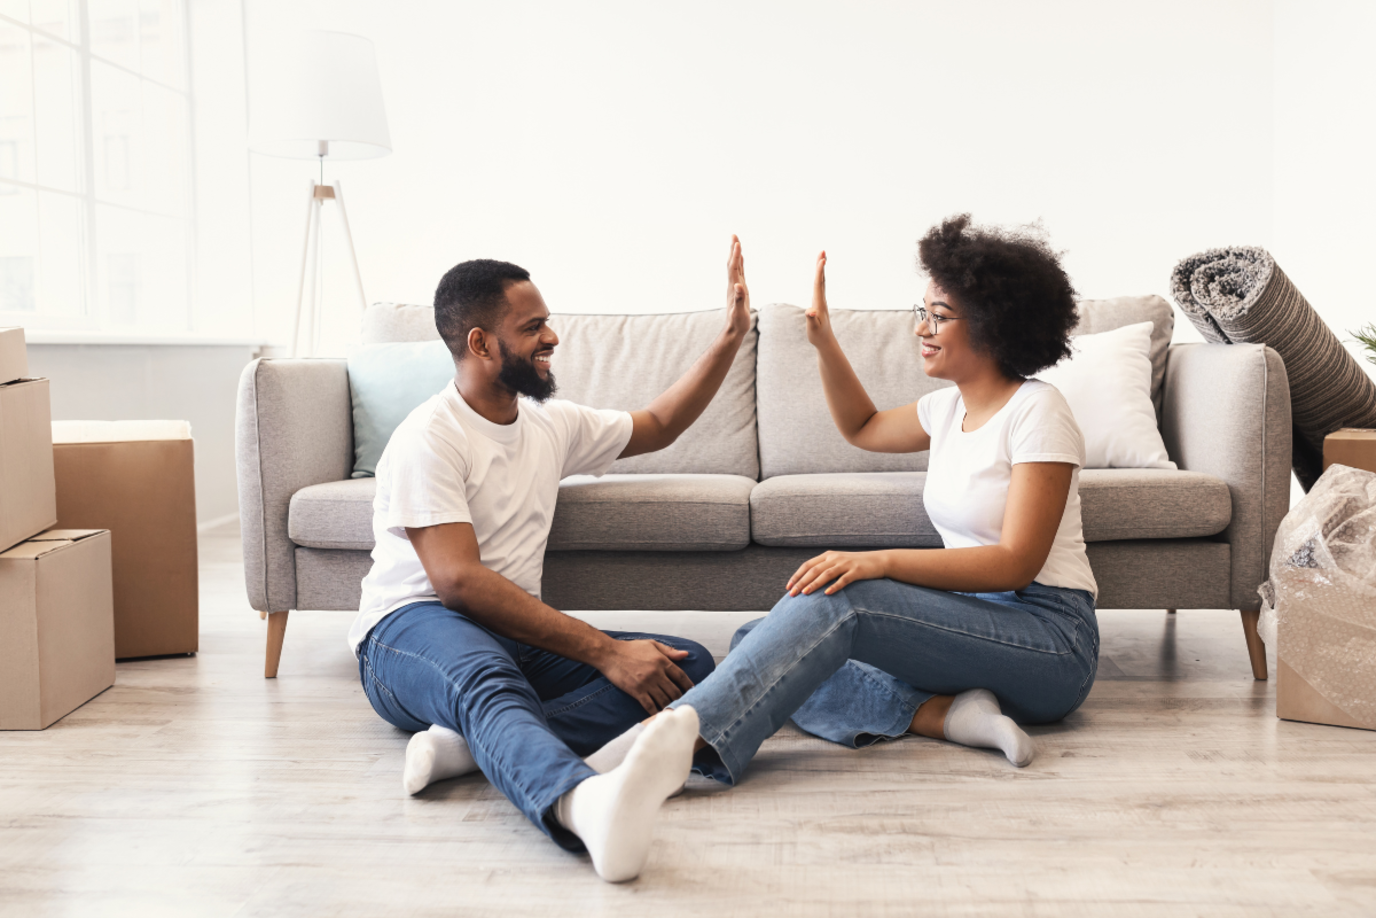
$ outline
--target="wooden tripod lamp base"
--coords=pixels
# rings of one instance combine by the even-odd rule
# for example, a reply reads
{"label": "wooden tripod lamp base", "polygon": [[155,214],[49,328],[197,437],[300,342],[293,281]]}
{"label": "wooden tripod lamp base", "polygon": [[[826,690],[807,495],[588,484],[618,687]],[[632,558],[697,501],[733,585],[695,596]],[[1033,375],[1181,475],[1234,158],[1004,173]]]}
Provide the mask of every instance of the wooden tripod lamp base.
{"label": "wooden tripod lamp base", "polygon": [[[367,305],[358,262],[340,183],[323,184],[312,180],[308,200],[307,221],[298,289],[298,299],[293,319],[291,357],[312,356],[319,350],[322,321],[321,223],[323,209],[327,202],[334,202],[338,207],[351,260],[361,311]],[[306,294],[306,283],[308,275],[312,281],[312,290],[308,309]],[[302,332],[302,311],[306,311],[304,342]]]}

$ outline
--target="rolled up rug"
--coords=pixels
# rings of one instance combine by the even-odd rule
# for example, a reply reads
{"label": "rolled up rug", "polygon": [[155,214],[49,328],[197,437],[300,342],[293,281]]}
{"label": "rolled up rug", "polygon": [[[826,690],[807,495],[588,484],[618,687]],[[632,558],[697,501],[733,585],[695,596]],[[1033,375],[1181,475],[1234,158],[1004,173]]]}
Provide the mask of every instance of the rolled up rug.
{"label": "rolled up rug", "polygon": [[1207,340],[1219,343],[1262,343],[1278,351],[1285,364],[1290,388],[1294,429],[1292,467],[1307,493],[1322,472],[1323,437],[1342,427],[1376,428],[1376,386],[1265,249],[1258,247],[1228,247],[1208,250],[1182,260],[1171,273],[1172,294],[1179,307]]}

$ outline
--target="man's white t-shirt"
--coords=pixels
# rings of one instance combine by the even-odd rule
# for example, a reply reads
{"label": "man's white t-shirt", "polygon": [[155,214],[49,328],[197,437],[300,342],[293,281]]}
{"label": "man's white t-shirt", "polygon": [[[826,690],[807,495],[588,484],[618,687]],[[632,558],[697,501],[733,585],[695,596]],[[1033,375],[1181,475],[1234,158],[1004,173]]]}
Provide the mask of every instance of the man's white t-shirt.
{"label": "man's white t-shirt", "polygon": [[1085,460],[1084,438],[1063,395],[1054,386],[1035,379],[1025,381],[1004,406],[978,429],[968,432],[962,430],[966,409],[958,387],[941,388],[922,397],[916,405],[920,423],[932,439],[923,497],[925,509],[947,548],[979,547],[1000,543],[1013,464],[1035,462],[1071,463],[1074,467],[1066,504],[1049,556],[1034,581],[1047,586],[1085,590],[1097,597],[1097,586],[1088,561],[1083,534],[1078,477]]}
{"label": "man's white t-shirt", "polygon": [[632,437],[633,420],[628,412],[591,409],[562,399],[539,403],[522,397],[515,423],[495,425],[471,409],[452,382],[408,415],[391,437],[376,468],[377,489],[373,505],[373,567],[362,583],[361,609],[347,636],[355,653],[371,629],[388,614],[409,603],[438,598],[404,529],[452,523],[472,523],[483,567],[502,575],[538,599],[541,593],[543,559],[562,477],[578,474],[603,475]]}

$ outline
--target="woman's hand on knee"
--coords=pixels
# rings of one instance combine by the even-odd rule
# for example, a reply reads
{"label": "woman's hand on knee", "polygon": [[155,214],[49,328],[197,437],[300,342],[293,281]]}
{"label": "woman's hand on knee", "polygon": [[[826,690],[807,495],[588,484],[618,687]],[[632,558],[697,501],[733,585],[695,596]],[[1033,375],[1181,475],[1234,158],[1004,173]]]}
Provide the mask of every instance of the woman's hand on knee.
{"label": "woman's hand on knee", "polygon": [[829,551],[805,562],[789,580],[786,588],[790,596],[807,595],[829,583],[824,592],[825,595],[832,595],[854,581],[883,578],[887,574],[884,552],[845,552]]}

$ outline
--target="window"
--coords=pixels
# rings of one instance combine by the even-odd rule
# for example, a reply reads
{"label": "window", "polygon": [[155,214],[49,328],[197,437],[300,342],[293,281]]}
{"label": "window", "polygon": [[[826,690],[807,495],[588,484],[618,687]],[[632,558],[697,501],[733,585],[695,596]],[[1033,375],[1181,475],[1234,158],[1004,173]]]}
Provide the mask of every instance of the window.
{"label": "window", "polygon": [[190,331],[193,215],[190,188],[190,101],[185,50],[185,0],[0,0],[0,325],[21,324],[31,328],[107,331]]}

